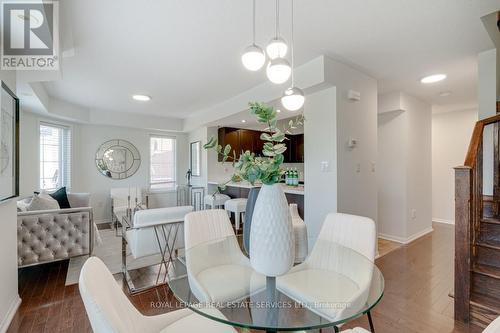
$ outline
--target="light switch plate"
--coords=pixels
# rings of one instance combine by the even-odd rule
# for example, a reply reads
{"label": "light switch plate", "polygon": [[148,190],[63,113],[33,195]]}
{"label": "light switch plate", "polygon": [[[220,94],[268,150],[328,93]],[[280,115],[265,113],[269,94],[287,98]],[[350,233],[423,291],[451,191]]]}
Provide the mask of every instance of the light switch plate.
{"label": "light switch plate", "polygon": [[322,161],[320,166],[321,172],[328,172],[329,170],[329,162],[327,161]]}

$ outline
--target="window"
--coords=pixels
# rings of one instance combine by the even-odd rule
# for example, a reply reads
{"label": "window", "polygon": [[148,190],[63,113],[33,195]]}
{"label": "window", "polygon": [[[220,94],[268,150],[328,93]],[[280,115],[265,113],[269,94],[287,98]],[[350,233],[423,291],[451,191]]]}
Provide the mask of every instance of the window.
{"label": "window", "polygon": [[151,136],[150,139],[150,185],[152,189],[165,188],[174,188],[176,184],[176,139],[171,137]]}
{"label": "window", "polygon": [[42,123],[40,125],[40,189],[50,190],[59,188],[64,186],[71,187],[71,132],[70,128],[65,126]]}

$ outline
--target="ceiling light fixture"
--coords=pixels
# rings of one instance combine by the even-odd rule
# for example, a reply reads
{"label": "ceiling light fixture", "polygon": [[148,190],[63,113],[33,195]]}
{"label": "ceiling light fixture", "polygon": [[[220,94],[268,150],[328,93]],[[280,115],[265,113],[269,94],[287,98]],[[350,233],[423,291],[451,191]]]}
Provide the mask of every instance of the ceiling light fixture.
{"label": "ceiling light fixture", "polygon": [[134,100],[143,102],[150,101],[151,99],[151,97],[147,95],[138,94],[134,94],[133,96],[132,94],[132,97]]}
{"label": "ceiling light fixture", "polygon": [[270,59],[271,59],[267,66],[266,73],[269,80],[273,83],[277,84],[281,84],[285,82],[289,79],[291,72],[291,67],[288,61],[284,57],[286,54],[288,47],[284,41],[279,35],[279,0],[276,0],[276,15],[275,36],[267,47],[266,50],[268,53]]}
{"label": "ceiling light fixture", "polygon": [[444,92],[440,92],[439,95],[441,97],[447,97],[453,94],[452,93],[451,91],[442,91]]}
{"label": "ceiling light fixture", "polygon": [[434,74],[422,78],[420,81],[421,83],[426,84],[435,83],[443,80],[447,78],[447,75],[445,74]]}
{"label": "ceiling light fixture", "polygon": [[277,58],[270,61],[267,67],[266,72],[268,78],[272,83],[279,84],[286,82],[289,78],[292,72],[291,67],[289,63],[286,59],[281,58]]}
{"label": "ceiling light fixture", "polygon": [[282,58],[286,56],[288,49],[288,47],[284,39],[280,37],[279,26],[279,0],[275,0],[275,16],[276,14],[275,23],[275,36],[271,40],[267,46],[266,51],[270,59]]}
{"label": "ceiling light fixture", "polygon": [[240,121],[243,123],[246,123],[246,120],[244,119]]}
{"label": "ceiling light fixture", "polygon": [[256,31],[255,19],[256,17],[256,5],[255,0],[253,0],[253,40],[252,44],[245,49],[241,57],[241,60],[245,68],[251,71],[257,71],[261,69],[264,64],[266,59],[264,51],[255,43]]}
{"label": "ceiling light fixture", "polygon": [[291,0],[291,58],[292,62],[291,83],[291,87],[286,90],[285,91],[281,99],[281,103],[287,110],[292,111],[296,111],[300,109],[304,105],[305,99],[303,91],[299,88],[294,86],[294,69],[293,71],[294,63],[294,7],[293,0]]}

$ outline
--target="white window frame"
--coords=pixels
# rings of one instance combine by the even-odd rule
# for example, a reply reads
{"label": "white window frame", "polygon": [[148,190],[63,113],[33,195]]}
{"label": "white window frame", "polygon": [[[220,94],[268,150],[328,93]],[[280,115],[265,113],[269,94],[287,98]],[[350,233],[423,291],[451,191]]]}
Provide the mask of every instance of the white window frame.
{"label": "white window frame", "polygon": [[[177,173],[178,165],[177,167],[178,155],[178,140],[177,136],[157,134],[150,134],[148,138],[149,167],[148,168],[148,181],[150,190],[155,191],[168,191],[175,190],[177,183]],[[151,140],[153,138],[157,138],[174,139],[174,181],[153,183],[151,181],[151,167],[152,161]],[[162,186],[160,185],[173,184],[172,188],[169,186]]]}
{"label": "white window frame", "polygon": [[[66,186],[68,191],[70,190],[73,185],[74,155],[74,145],[75,141],[74,132],[74,126],[70,124],[54,120],[50,120],[38,119],[37,123],[37,135],[38,133],[37,141],[38,143],[37,148],[38,172],[37,183],[38,181],[37,187],[40,187],[41,174],[41,170],[40,163],[41,165],[40,155],[41,143],[40,139],[41,133],[40,128],[42,125],[67,129],[69,130],[71,135],[70,154],[70,162],[69,183],[69,187],[62,183],[62,186]],[[41,190],[41,188],[38,189]]]}

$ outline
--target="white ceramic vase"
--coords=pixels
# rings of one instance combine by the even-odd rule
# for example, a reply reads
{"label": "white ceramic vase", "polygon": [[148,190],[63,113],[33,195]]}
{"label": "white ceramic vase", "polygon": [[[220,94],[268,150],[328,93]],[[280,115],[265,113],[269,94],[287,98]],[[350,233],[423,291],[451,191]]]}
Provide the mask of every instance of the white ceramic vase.
{"label": "white ceramic vase", "polygon": [[258,272],[267,276],[274,277],[282,275],[288,272],[294,264],[294,236],[292,222],[287,200],[280,184],[263,185],[256,201],[251,224],[250,237],[250,262],[252,267]]}

